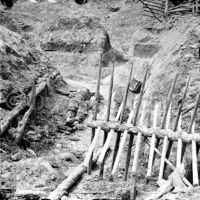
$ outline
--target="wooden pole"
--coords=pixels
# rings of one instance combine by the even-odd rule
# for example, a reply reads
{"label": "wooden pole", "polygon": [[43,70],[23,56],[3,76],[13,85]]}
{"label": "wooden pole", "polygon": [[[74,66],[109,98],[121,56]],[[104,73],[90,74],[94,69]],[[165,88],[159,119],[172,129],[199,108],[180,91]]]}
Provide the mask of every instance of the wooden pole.
{"label": "wooden pole", "polygon": [[[133,200],[135,200],[137,192],[136,190],[137,186],[137,171],[139,156],[141,146],[142,138],[142,133],[140,132],[139,131],[137,136],[135,149],[133,163],[132,167],[131,184],[131,188],[132,188],[130,193],[131,197],[130,199]],[[145,114],[146,102],[144,102],[142,108],[142,110],[139,124],[142,125],[143,125],[144,121]]]}
{"label": "wooden pole", "polygon": [[[103,162],[105,156],[110,144],[112,137],[114,133],[114,129],[111,129],[108,134],[107,138],[104,145],[98,160],[98,165],[101,165]],[[117,115],[115,119],[115,121],[118,121],[120,117],[120,115],[122,111],[122,107],[123,105],[121,104],[118,111]]]}
{"label": "wooden pole", "polygon": [[[195,187],[199,186],[199,182],[198,169],[198,165],[197,152],[197,148],[196,141],[194,140],[192,140],[192,164],[193,180],[193,186]],[[195,123],[194,121],[192,128],[192,134],[195,133]]]}
{"label": "wooden pole", "polygon": [[[107,113],[105,121],[107,121],[108,123],[110,116],[111,104],[112,96],[114,77],[114,69],[115,67],[114,58],[112,64],[112,68],[110,80],[109,89],[108,100]],[[104,159],[103,162],[100,167],[100,172],[99,176],[100,180],[103,179],[104,165]],[[103,145],[104,145],[108,135],[108,132],[104,131]]]}
{"label": "wooden pole", "polygon": [[[192,128],[194,122],[196,117],[197,111],[199,105],[200,99],[200,91],[197,96],[197,97],[194,110],[193,111],[190,123],[188,130],[188,133],[191,134]],[[182,160],[186,149],[186,145],[188,144],[184,144],[182,150],[182,156],[181,160]]]}
{"label": "wooden pole", "polygon": [[[133,69],[133,62],[132,64],[128,80],[126,87],[126,90],[125,95],[123,99],[123,103],[122,112],[121,114],[119,123],[122,124],[123,120],[123,116],[124,116],[126,104],[128,95],[129,87],[131,80],[132,73]],[[118,133],[116,137],[116,139],[113,155],[111,169],[113,169],[113,167],[116,157],[119,147],[120,140],[121,136],[121,133]]]}
{"label": "wooden pole", "polygon": [[[161,129],[165,129],[167,118],[167,116],[169,109],[172,99],[173,94],[177,80],[178,76],[178,73],[176,73],[176,74],[171,87],[167,100],[166,108],[161,122]],[[158,148],[160,141],[160,139],[157,139],[156,144],[156,146],[154,147]],[[155,159],[154,154],[154,153],[153,151],[153,160],[152,167]],[[167,145],[167,137],[165,140],[165,145]],[[166,146],[165,147],[166,149]]]}
{"label": "wooden pole", "polygon": [[[187,80],[184,92],[181,99],[180,98],[180,102],[179,104],[177,113],[173,129],[174,132],[177,131],[177,127],[179,124],[179,128],[181,125],[178,123],[182,123],[181,122],[180,118],[184,103],[186,96],[190,81],[190,75],[187,79]],[[178,167],[181,163],[180,157],[178,156],[181,156],[182,142],[181,138],[178,139],[178,143],[177,160],[177,165]],[[173,143],[172,141],[169,141],[168,150],[167,148],[166,158],[168,159],[170,154]]]}
{"label": "wooden pole", "polygon": [[[152,172],[153,162],[154,157],[154,153],[156,142],[156,134],[152,134],[151,142],[150,146],[150,150],[148,164],[147,173],[147,177],[146,175],[147,179],[146,182],[148,182],[148,180],[150,177]],[[153,121],[153,126],[155,129],[157,125],[157,121],[158,113],[159,104],[160,103],[156,102],[154,110]]]}
{"label": "wooden pole", "polygon": [[22,139],[24,134],[25,128],[29,120],[30,115],[31,115],[34,110],[35,106],[36,92],[35,82],[33,82],[32,89],[32,91],[30,103],[30,107],[23,117],[22,119],[18,124],[17,133],[15,141],[16,144],[19,144],[21,140]]}
{"label": "wooden pole", "polygon": [[[177,156],[176,165],[177,169],[181,164],[181,162],[182,152],[183,142],[181,138],[181,137],[178,138],[177,151]],[[180,115],[178,127],[178,131],[181,131],[182,130],[181,126],[182,120],[182,116]]]}
{"label": "wooden pole", "polygon": [[[113,180],[118,168],[119,163],[122,152],[128,135],[128,130],[125,130],[123,134],[123,136],[121,140],[118,152],[116,158],[111,174],[110,179],[111,182]],[[131,123],[134,113],[134,109],[136,105],[136,101],[134,101],[134,104],[132,109],[129,115],[128,121],[127,122],[127,126],[131,125]]]}
{"label": "wooden pole", "polygon": [[[94,105],[94,109],[93,120],[96,120],[97,118],[98,105],[99,97],[100,83],[101,79],[102,63],[102,54],[104,53],[101,53],[100,58],[99,67],[98,76],[98,80],[96,89]],[[91,174],[92,160],[93,155],[91,155],[87,170],[87,173],[90,174]],[[96,129],[92,128],[91,133],[91,143],[95,135],[95,130]]]}
{"label": "wooden pole", "polygon": [[169,0],[165,0],[165,16],[167,14],[169,7]]}
{"label": "wooden pole", "polygon": [[[134,127],[136,125],[139,112],[140,107],[142,100],[142,99],[144,92],[146,81],[147,80],[148,68],[145,73],[144,78],[142,84],[142,86],[138,102],[136,108],[135,114],[133,119],[133,123]],[[125,178],[124,178],[126,182],[128,175],[129,166],[131,155],[131,151],[133,143],[134,136],[133,134],[131,135],[130,136],[128,147],[128,150],[126,159],[125,172]]]}
{"label": "wooden pole", "polygon": [[[164,138],[163,144],[163,148],[161,158],[160,168],[158,180],[162,179],[163,177],[165,163],[165,159],[167,151],[168,143],[169,143],[168,138],[166,135]],[[169,128],[170,121],[171,107],[171,103],[170,105],[167,116],[166,129],[167,131]]]}

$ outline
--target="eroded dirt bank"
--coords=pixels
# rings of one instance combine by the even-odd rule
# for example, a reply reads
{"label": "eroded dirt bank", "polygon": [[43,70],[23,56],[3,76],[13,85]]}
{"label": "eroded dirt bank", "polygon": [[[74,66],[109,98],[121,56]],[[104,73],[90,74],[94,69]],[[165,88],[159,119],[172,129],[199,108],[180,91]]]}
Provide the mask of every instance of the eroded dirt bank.
{"label": "eroded dirt bank", "polygon": [[[73,1],[58,0],[55,4],[43,1],[34,4],[28,1],[19,0],[10,11],[5,12],[0,10],[0,37],[1,91],[3,95],[1,120],[10,110],[5,103],[7,95],[14,91],[19,91],[25,93],[30,91],[32,80],[36,79],[38,83],[42,82],[53,72],[57,69],[63,75],[54,82],[54,89],[60,89],[71,92],[88,89],[92,92],[95,92],[101,50],[103,54],[103,68],[100,92],[103,96],[105,106],[108,98],[108,88],[112,63],[111,59],[115,60],[114,92],[120,86],[126,85],[132,61],[134,65],[133,76],[141,82],[147,67],[149,70],[149,77],[145,91],[145,96],[149,101],[148,113],[150,113],[152,97],[158,98],[164,103],[176,71],[180,74],[176,88],[171,119],[173,121],[177,107],[176,103],[184,89],[186,78],[191,73],[191,80],[185,104],[193,103],[200,86],[200,63],[198,55],[198,42],[200,38],[200,17],[189,14],[183,15],[169,16],[163,24],[142,15],[143,9],[140,3],[135,3],[131,1],[90,1],[86,4],[80,6]],[[82,162],[89,146],[90,140],[90,128],[80,127],[81,130],[73,131],[65,126],[66,116],[69,97],[64,96],[54,92],[47,95],[44,90],[45,106],[37,110],[34,117],[30,119],[30,124],[25,133],[25,141],[22,147],[13,146],[12,140],[19,118],[4,138],[0,138],[1,144],[0,150],[1,160],[1,184],[5,189],[34,190],[41,192],[40,196],[44,196],[57,187],[60,182],[67,177],[72,169]],[[70,192],[69,199],[121,199],[122,195],[126,200],[127,191],[131,186],[123,180],[126,154],[127,150],[125,147],[120,164],[118,174],[114,182],[108,182],[111,163],[111,155],[106,162],[104,181],[99,180],[99,169],[94,170],[91,176],[85,175],[82,182]],[[138,199],[142,199],[150,194],[157,187],[153,181],[149,186],[144,185],[145,172],[147,167],[149,147],[147,147],[141,155],[141,163],[139,171]],[[172,194],[162,199],[199,199],[200,191],[187,194]],[[20,197],[12,197],[11,193],[3,190],[5,196],[1,198],[20,199]],[[183,124],[185,129],[189,121],[190,113],[183,118]],[[153,176],[157,176],[159,168],[159,161],[156,163]],[[196,122],[198,132],[200,124],[200,118],[199,113]],[[90,109],[86,122],[90,120],[92,113]],[[114,7],[120,8],[117,12],[112,12]],[[104,106],[98,116],[102,117]],[[103,144],[100,138],[99,147]],[[58,128],[64,126],[65,130]],[[64,158],[62,153],[67,153]],[[148,120],[146,115],[146,125]]]}

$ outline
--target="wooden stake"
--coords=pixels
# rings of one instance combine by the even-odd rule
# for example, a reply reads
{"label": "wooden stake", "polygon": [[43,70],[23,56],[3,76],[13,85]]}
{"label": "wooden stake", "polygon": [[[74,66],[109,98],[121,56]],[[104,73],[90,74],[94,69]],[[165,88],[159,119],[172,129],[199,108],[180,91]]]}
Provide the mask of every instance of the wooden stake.
{"label": "wooden stake", "polygon": [[[181,164],[181,159],[182,155],[181,157],[182,153],[183,142],[181,138],[181,137],[178,138],[177,151],[177,156],[176,167],[178,168]],[[182,130],[181,126],[182,120],[182,116],[180,115],[178,127],[178,131],[181,131]]]}
{"label": "wooden stake", "polygon": [[[98,103],[99,99],[99,95],[100,85],[101,78],[102,62],[102,56],[103,52],[102,54],[101,52],[99,65],[98,80],[96,89],[94,105],[94,109],[93,120],[96,120],[97,118]],[[87,173],[90,174],[91,174],[92,160],[93,155],[91,155],[87,170]],[[91,133],[91,143],[95,135],[95,130],[96,129],[92,128]]]}
{"label": "wooden stake", "polygon": [[[181,99],[180,98],[180,102],[179,104],[177,113],[173,129],[174,133],[175,132],[177,131],[177,127],[179,123],[179,128],[180,126],[179,122],[180,123],[181,123],[180,118],[183,107],[187,92],[189,85],[190,79],[190,75],[187,79],[187,80],[184,92]],[[177,160],[177,165],[178,167],[181,163],[180,157],[178,156],[181,156],[182,142],[181,138],[178,139],[178,143]],[[170,154],[173,143],[172,141],[169,141],[168,150],[167,148],[166,158],[168,159]]]}
{"label": "wooden stake", "polygon": [[[133,162],[132,169],[132,174],[135,175],[137,171],[138,161],[140,148],[141,146],[142,137],[142,133],[140,131],[137,136],[136,144],[135,149]],[[142,111],[140,119],[140,123],[138,124],[143,125],[144,121],[145,114],[146,102],[144,102],[142,107]]]}
{"label": "wooden stake", "polygon": [[[123,134],[123,136],[121,140],[118,152],[116,158],[111,174],[110,178],[111,182],[113,180],[118,168],[119,163],[122,152],[128,135],[128,130],[125,130]],[[136,105],[136,101],[134,101],[133,109],[131,111],[129,115],[128,121],[127,122],[127,126],[131,125],[131,123],[134,113],[134,109]]]}
{"label": "wooden stake", "polygon": [[[162,179],[163,177],[165,163],[165,159],[167,151],[168,144],[169,140],[168,142],[168,137],[166,136],[165,135],[163,143],[163,147],[161,159],[160,168],[158,180]],[[171,103],[170,105],[167,116],[166,129],[167,131],[169,128],[170,121],[171,107]]]}
{"label": "wooden stake", "polygon": [[[147,78],[148,70],[146,70],[142,84],[142,86],[138,102],[136,108],[135,114],[133,119],[133,123],[134,127],[136,125],[139,112],[140,107],[142,100],[142,99],[144,92],[146,82]],[[134,135],[132,134],[131,133],[128,146],[128,150],[126,159],[125,174],[125,178],[124,178],[126,182],[128,175],[129,166],[131,155],[131,151],[133,143]]]}
{"label": "wooden stake", "polygon": [[[156,142],[156,135],[154,134],[152,134],[151,142],[150,147],[149,159],[148,163],[147,174],[147,179],[151,176],[152,170],[153,165],[154,153]],[[155,129],[157,125],[157,121],[158,113],[159,103],[157,102],[155,105],[154,111],[153,122],[153,126]]]}
{"label": "wooden stake", "polygon": [[[112,96],[114,77],[114,72],[115,64],[113,59],[113,62],[110,80],[109,89],[108,102],[107,111],[107,115],[105,120],[108,122],[110,117],[111,104]],[[100,180],[103,179],[104,163],[104,159],[103,162],[100,167],[100,172],[99,176]],[[108,135],[108,132],[104,131],[103,145],[104,145]]]}
{"label": "wooden stake", "polygon": [[15,142],[17,143],[15,144],[19,144],[21,140],[23,137],[25,128],[29,120],[30,115],[31,115],[34,110],[35,106],[36,92],[35,82],[33,82],[32,89],[32,93],[30,103],[30,107],[23,117],[21,121],[18,124],[17,133]]}
{"label": "wooden stake", "polygon": [[[110,144],[112,137],[114,133],[114,129],[111,129],[108,134],[108,136],[106,140],[100,155],[98,161],[98,165],[101,165],[103,162],[105,156]],[[118,111],[117,115],[115,119],[115,121],[118,121],[119,120],[122,109],[122,106],[124,105],[121,104]]]}
{"label": "wooden stake", "polygon": [[[198,171],[198,167],[197,152],[197,148],[196,141],[194,140],[192,140],[192,163],[193,179],[193,186],[195,187],[199,186],[199,180]],[[196,133],[195,132],[195,121],[193,124],[192,130],[192,134]]]}
{"label": "wooden stake", "polygon": [[[131,189],[132,187],[130,194],[131,192],[131,200],[135,200],[137,192],[136,190],[137,188],[137,170],[139,155],[141,146],[142,138],[142,134],[140,131],[137,136],[136,144],[135,149],[133,163],[132,167],[131,184]],[[146,102],[143,103],[142,111],[139,124],[142,125],[143,125],[144,121],[145,114]]]}
{"label": "wooden stake", "polygon": [[[196,117],[197,111],[199,105],[200,99],[200,91],[197,96],[196,102],[195,103],[195,107],[193,111],[190,123],[188,130],[188,133],[191,134],[192,128],[194,122]],[[186,149],[186,145],[188,144],[184,144],[182,150],[182,156],[181,160],[182,160]]]}
{"label": "wooden stake", "polygon": [[[126,104],[128,95],[129,87],[131,80],[132,73],[133,69],[133,62],[132,64],[128,80],[126,87],[126,90],[125,95],[123,99],[123,104],[122,111],[119,123],[122,124],[123,120],[123,118],[125,111]],[[119,147],[120,140],[121,134],[122,133],[118,133],[116,137],[116,140],[114,149],[112,162],[111,169],[113,169],[113,167],[116,157]]]}

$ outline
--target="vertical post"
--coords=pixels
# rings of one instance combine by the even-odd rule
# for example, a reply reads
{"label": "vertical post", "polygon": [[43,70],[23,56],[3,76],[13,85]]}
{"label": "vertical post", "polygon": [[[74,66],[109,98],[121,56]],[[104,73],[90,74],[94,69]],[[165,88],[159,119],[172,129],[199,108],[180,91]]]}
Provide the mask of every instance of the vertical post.
{"label": "vertical post", "polygon": [[[127,138],[128,132],[128,130],[125,130],[123,134],[123,136],[120,143],[119,149],[117,153],[116,159],[112,170],[111,175],[109,180],[112,181],[114,178],[115,174],[116,174],[120,159],[121,153],[122,155],[123,148],[125,144]],[[132,105],[132,109],[129,115],[129,117],[127,121],[127,125],[130,125],[134,114],[134,109],[136,106],[136,100],[135,100]]]}
{"label": "vertical post", "polygon": [[[119,123],[122,124],[123,120],[123,118],[125,111],[126,104],[129,90],[129,86],[130,86],[131,79],[133,68],[133,62],[132,64],[128,80],[126,87],[126,90],[125,95],[123,99],[123,103],[122,112],[121,114]],[[113,169],[113,167],[116,157],[119,147],[120,140],[121,134],[122,133],[118,133],[116,137],[116,139],[113,155],[112,164],[111,169]]]}
{"label": "vertical post", "polygon": [[[135,200],[137,192],[136,190],[137,184],[137,171],[139,156],[141,146],[142,138],[142,134],[140,131],[137,136],[136,144],[135,149],[133,162],[131,176],[131,189],[132,187],[131,194],[131,200]],[[143,104],[142,109],[139,125],[143,125],[145,116],[146,100]]]}
{"label": "vertical post", "polygon": [[[114,75],[114,69],[115,65],[114,60],[113,58],[112,67],[112,68],[109,87],[108,101],[107,112],[105,121],[108,122],[110,117],[111,104],[112,96],[113,85]],[[100,176],[99,174],[100,179],[103,179],[104,163],[104,159],[100,167]],[[104,145],[107,138],[108,134],[107,132],[104,132],[103,145]]]}
{"label": "vertical post", "polygon": [[[176,167],[178,168],[179,167],[181,163],[182,151],[183,143],[181,137],[178,138],[177,151],[177,156]],[[182,116],[180,115],[178,126],[178,131],[181,131],[182,130],[181,126],[182,120]]]}
{"label": "vertical post", "polygon": [[[165,159],[167,151],[168,144],[169,140],[168,142],[168,136],[166,136],[164,137],[163,146],[161,158],[160,168],[158,180],[162,179],[163,177],[165,163]],[[171,107],[171,103],[170,105],[167,116],[166,129],[167,131],[169,128],[170,121]]]}
{"label": "vertical post", "polygon": [[[199,185],[198,169],[198,164],[197,155],[198,151],[197,153],[197,148],[196,141],[194,140],[192,140],[192,164],[193,180],[193,186],[196,187]],[[192,134],[196,133],[195,132],[195,123],[194,121],[192,128]]]}
{"label": "vertical post", "polygon": [[[99,97],[100,84],[101,78],[102,62],[102,54],[103,54],[101,51],[100,58],[99,67],[98,76],[98,80],[96,89],[94,105],[94,109],[93,120],[96,120],[97,118],[98,105]],[[87,173],[90,174],[91,174],[92,159],[93,155],[91,155],[91,156],[87,170]],[[92,128],[91,135],[91,143],[93,139],[95,134],[95,128]]]}
{"label": "vertical post", "polygon": [[[190,76],[188,76],[186,83],[185,89],[181,98],[179,102],[178,109],[176,116],[175,122],[172,130],[175,132],[176,130],[177,132],[177,128],[179,125],[179,129],[180,131],[181,121],[181,114],[183,107],[186,96],[190,81]],[[177,159],[177,165],[175,166],[179,166],[181,163],[181,158],[180,160],[182,146],[183,142],[182,144],[182,139],[180,138],[178,138],[178,142]],[[173,143],[172,141],[169,141],[169,143],[167,151],[166,158],[168,159],[170,154]]]}
{"label": "vertical post", "polygon": [[[194,122],[196,117],[197,111],[199,105],[200,99],[200,91],[197,96],[197,97],[194,110],[193,111],[190,123],[188,130],[188,133],[191,134],[192,128]],[[186,144],[184,144],[182,150],[182,156],[181,160],[182,160],[186,149]]]}
{"label": "vertical post", "polygon": [[[147,183],[149,178],[150,178],[152,171],[153,163],[154,155],[154,151],[156,143],[156,135],[154,134],[152,134],[151,142],[150,147],[149,159],[148,162],[147,174],[146,178],[147,176],[146,183]],[[157,101],[154,108],[153,122],[153,126],[154,128],[157,127],[157,122],[158,112],[159,104]]]}
{"label": "vertical post", "polygon": [[[135,114],[133,120],[133,125],[134,127],[137,123],[137,120],[139,112],[140,107],[142,100],[142,99],[144,92],[145,84],[147,79],[148,69],[147,69],[145,73],[144,78],[142,84],[142,86],[138,102],[136,108]],[[125,174],[125,181],[127,180],[129,167],[131,155],[131,151],[133,143],[134,135],[132,134],[131,133],[128,146],[128,150],[126,159]]]}
{"label": "vertical post", "polygon": [[165,0],[165,17],[168,11],[169,4],[169,0]]}

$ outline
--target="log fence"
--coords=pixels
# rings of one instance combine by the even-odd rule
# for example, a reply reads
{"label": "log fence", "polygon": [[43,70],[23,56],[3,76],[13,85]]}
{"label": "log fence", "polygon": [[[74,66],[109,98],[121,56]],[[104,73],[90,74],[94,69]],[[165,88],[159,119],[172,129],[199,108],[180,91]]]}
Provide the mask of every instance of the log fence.
{"label": "log fence", "polygon": [[[128,151],[125,163],[125,172],[124,179],[126,180],[131,176],[131,199],[135,199],[136,195],[137,184],[136,186],[138,176],[137,171],[140,164],[140,153],[145,141],[150,146],[148,164],[146,175],[147,184],[151,178],[154,165],[155,154],[159,155],[160,163],[160,167],[158,176],[158,180],[162,179],[165,173],[165,166],[168,165],[173,170],[180,166],[183,161],[184,151],[188,145],[192,145],[192,161],[193,183],[190,183],[184,176],[183,181],[188,187],[194,187],[199,186],[198,161],[198,145],[200,145],[200,135],[195,130],[195,121],[200,99],[200,92],[198,95],[194,106],[188,132],[184,131],[181,127],[183,111],[183,104],[186,97],[190,79],[190,75],[187,79],[185,89],[179,103],[174,125],[172,126],[172,121],[170,114],[172,111],[172,100],[176,85],[178,75],[176,74],[169,93],[164,113],[162,115],[161,126],[158,128],[158,120],[161,116],[160,103],[157,99],[154,106],[153,122],[152,127],[147,127],[144,122],[146,109],[146,103],[143,98],[143,96],[145,89],[145,85],[148,75],[147,70],[144,76],[142,88],[138,98],[134,98],[133,104],[126,124],[122,121],[126,105],[128,90],[132,74],[133,64],[130,72],[126,88],[126,93],[117,114],[115,121],[109,121],[108,112],[110,115],[114,72],[114,62],[110,82],[109,97],[107,109],[107,116],[106,120],[100,120],[96,118],[89,122],[87,126],[96,131],[87,155],[83,164],[88,168],[89,166],[89,161],[92,156],[92,152],[95,148],[99,137],[101,133],[107,133],[107,137],[104,140],[101,152],[97,162],[101,167],[100,179],[104,178],[102,168],[104,164],[104,159],[107,151],[112,143],[112,138],[116,135],[117,140],[115,141],[115,145],[113,153],[113,157],[110,176],[110,181],[114,181],[116,177],[124,148],[126,144],[129,135]],[[177,154],[176,161],[174,164],[169,158],[171,150],[172,144],[177,143]],[[131,154],[132,150],[134,145],[134,150],[131,173],[127,173],[130,166]],[[150,138],[150,143],[147,138]]]}

